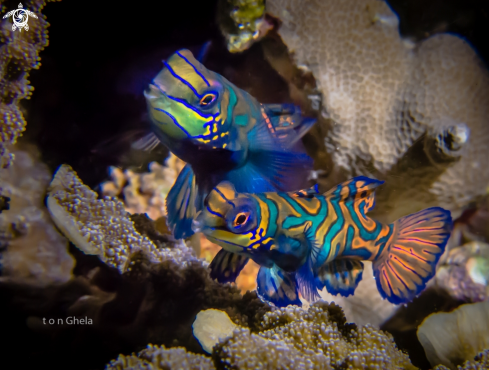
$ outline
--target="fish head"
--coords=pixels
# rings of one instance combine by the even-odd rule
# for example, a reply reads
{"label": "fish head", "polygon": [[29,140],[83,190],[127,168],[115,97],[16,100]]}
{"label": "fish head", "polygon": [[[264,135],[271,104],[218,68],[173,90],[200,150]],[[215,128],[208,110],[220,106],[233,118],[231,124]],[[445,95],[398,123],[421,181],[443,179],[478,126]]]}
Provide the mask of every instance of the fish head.
{"label": "fish head", "polygon": [[233,185],[229,182],[222,182],[211,191],[204,201],[204,208],[193,221],[193,230],[196,232],[203,232],[206,237],[211,241],[219,245],[230,252],[239,252],[247,249],[251,249],[255,246],[260,245],[260,240],[264,238],[259,231],[262,220],[260,206],[256,198],[249,194],[237,193]]}
{"label": "fish head", "polygon": [[230,133],[231,121],[228,117],[229,106],[236,104],[236,95],[229,89],[227,81],[218,74],[207,69],[195,59],[189,50],[179,50],[164,62],[164,67],[154,79],[145,93],[149,111],[155,134],[166,142],[190,140],[200,147],[213,149],[229,147],[232,139]]}

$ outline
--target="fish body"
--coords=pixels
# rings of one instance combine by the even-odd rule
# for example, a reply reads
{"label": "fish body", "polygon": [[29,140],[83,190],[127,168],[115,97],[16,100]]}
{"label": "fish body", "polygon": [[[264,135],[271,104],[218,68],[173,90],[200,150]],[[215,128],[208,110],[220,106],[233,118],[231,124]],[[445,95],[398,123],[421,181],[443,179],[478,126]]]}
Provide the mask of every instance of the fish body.
{"label": "fish body", "polygon": [[372,261],[378,290],[385,299],[396,304],[409,302],[424,289],[428,280],[434,276],[437,262],[444,250],[452,229],[452,219],[449,211],[436,207],[430,208],[402,218],[390,224],[383,224],[365,215],[374,207],[375,201],[374,189],[384,182],[360,176],[341,184],[324,194],[319,194],[316,187],[295,192],[269,192],[254,194],[238,193],[231,183],[221,183],[206,197],[204,210],[194,220],[194,229],[203,232],[207,238],[223,247],[211,264],[211,276],[221,282],[233,281],[250,257],[261,266],[257,278],[257,290],[262,298],[279,306],[294,304],[300,305],[298,292],[309,302],[319,298],[318,290],[325,288],[332,294],[352,295],[362,277],[364,261]]}
{"label": "fish body", "polygon": [[312,161],[301,146],[300,139],[316,121],[309,119],[303,119],[298,108],[290,104],[263,105],[246,92],[238,88],[217,73],[210,71],[197,61],[189,50],[180,50],[164,62],[165,67],[155,78],[145,94],[155,137],[165,145],[177,156],[188,163],[176,181],[167,198],[167,212],[169,225],[176,238],[187,237],[192,234],[191,224],[196,212],[202,208],[203,198],[221,181],[230,181],[241,192],[285,191],[294,189],[307,178],[307,173],[312,167]]}

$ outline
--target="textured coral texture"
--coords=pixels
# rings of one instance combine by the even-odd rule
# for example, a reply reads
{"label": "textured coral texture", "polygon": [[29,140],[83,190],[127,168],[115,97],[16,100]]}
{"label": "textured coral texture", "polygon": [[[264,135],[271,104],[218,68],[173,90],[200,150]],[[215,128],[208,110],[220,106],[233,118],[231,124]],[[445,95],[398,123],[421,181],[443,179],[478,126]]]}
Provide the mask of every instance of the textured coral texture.
{"label": "textured coral texture", "polygon": [[158,370],[177,369],[200,370],[207,370],[216,369],[210,359],[201,355],[186,352],[185,348],[181,347],[170,348],[168,349],[163,346],[158,346],[148,345],[148,347],[140,352],[136,355],[134,354],[127,356],[120,355],[117,359],[112,361],[106,368],[108,370]]}
{"label": "textured coral texture", "polygon": [[[456,370],[484,370],[489,369],[489,350],[485,350],[476,356],[475,356],[474,360],[469,360],[465,362],[462,366],[457,366]],[[440,365],[433,368],[433,370],[449,370],[449,368],[443,365]]]}
{"label": "textured coral texture", "polygon": [[24,149],[13,148],[13,153],[18,157],[14,164],[4,169],[0,169],[0,195],[9,199],[9,209],[0,212],[0,259],[1,263],[0,282],[6,282],[28,284],[40,287],[64,283],[71,279],[75,262],[73,258],[68,252],[68,242],[56,229],[44,204],[44,198],[51,176],[50,170],[40,161],[34,147]]}
{"label": "textured coral texture", "polygon": [[335,164],[344,170],[347,176],[363,174],[385,176],[425,131],[439,132],[451,125],[469,128],[470,134],[459,160],[438,171],[431,170],[413,174],[417,188],[424,184],[423,195],[419,188],[411,194],[404,193],[403,197],[418,200],[407,210],[411,212],[424,205],[437,204],[452,210],[458,209],[485,192],[489,181],[489,172],[483,168],[484,161],[489,155],[489,148],[486,144],[489,138],[489,75],[476,53],[467,42],[453,35],[445,34],[435,35],[417,44],[401,39],[398,30],[398,18],[383,0],[355,0],[333,1],[309,0],[269,0],[266,11],[282,21],[278,32],[299,67],[312,72],[322,96],[323,114],[332,119],[333,123],[325,141]]}
{"label": "textured coral texture", "polygon": [[215,347],[213,355],[222,366],[227,369],[235,368],[242,369],[265,369],[269,368],[286,369],[294,368],[301,369],[330,369],[335,368],[358,369],[415,369],[407,355],[398,350],[391,336],[368,325],[358,330],[354,325],[348,324],[341,309],[337,306],[320,302],[314,304],[307,310],[294,306],[278,309],[264,315],[259,334],[251,333],[247,328],[236,332],[233,337]]}
{"label": "textured coral texture", "polygon": [[65,232],[75,245],[86,252],[99,255],[102,260],[111,266],[116,267],[122,272],[130,267],[128,263],[131,255],[136,252],[142,251],[157,260],[163,258],[164,251],[158,250],[152,241],[140,235],[135,229],[133,224],[124,208],[123,203],[114,198],[98,199],[97,193],[93,191],[83,183],[69,165],[61,165],[56,174],[49,188],[48,206],[52,216],[59,228]]}
{"label": "textured coral texture", "polygon": [[[38,18],[29,17],[29,31],[12,31],[12,17],[0,20],[0,165],[5,166],[10,164],[12,157],[9,151],[9,147],[14,144],[25,129],[26,123],[19,104],[22,99],[29,98],[32,93],[33,87],[29,85],[29,74],[31,70],[39,68],[40,64],[39,54],[48,44],[47,29],[49,25],[46,20],[45,16],[40,13],[47,1],[43,0],[24,1],[24,7],[36,14]],[[3,14],[13,9],[7,9],[4,1],[0,1],[0,13]]]}
{"label": "textured coral texture", "polygon": [[[149,172],[137,173],[128,169],[124,171],[116,167],[109,168],[110,180],[105,182],[100,185],[101,193],[104,196],[120,198],[124,204],[125,210],[131,214],[141,214],[146,213],[148,217],[155,221],[166,216],[165,201],[167,195],[174,183],[185,163],[170,152],[170,156],[166,160],[164,166],[152,161],[149,166]],[[250,260],[237,278],[236,283],[243,293],[256,289],[256,277],[259,267],[256,263]],[[200,257],[204,259],[210,263],[221,248],[217,245],[208,241],[201,233],[200,236],[196,236],[200,251]]]}

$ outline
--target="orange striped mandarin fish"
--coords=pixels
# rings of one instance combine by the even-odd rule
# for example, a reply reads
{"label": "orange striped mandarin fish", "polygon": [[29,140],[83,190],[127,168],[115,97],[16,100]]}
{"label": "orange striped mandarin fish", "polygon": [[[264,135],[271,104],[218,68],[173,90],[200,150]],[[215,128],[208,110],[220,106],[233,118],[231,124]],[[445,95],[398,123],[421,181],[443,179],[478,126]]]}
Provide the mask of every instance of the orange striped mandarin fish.
{"label": "orange striped mandarin fish", "polygon": [[223,182],[213,189],[204,202],[204,208],[194,220],[194,230],[202,231],[210,241],[219,244],[223,248],[211,263],[211,276],[221,282],[233,282],[250,257],[261,266],[257,278],[257,291],[261,298],[278,306],[292,304],[301,305],[299,293],[309,302],[319,298],[318,290],[325,288],[332,294],[352,295],[362,277],[364,261],[372,261],[375,279],[380,294],[391,303],[397,304],[409,302],[425,288],[427,282],[434,276],[437,263],[444,250],[452,228],[451,212],[438,207],[429,208],[402,218],[390,224],[383,224],[365,215],[373,209],[375,201],[375,188],[384,182],[364,177],[356,177],[320,195],[316,187],[291,193],[259,193],[255,194],[237,193],[231,182]]}

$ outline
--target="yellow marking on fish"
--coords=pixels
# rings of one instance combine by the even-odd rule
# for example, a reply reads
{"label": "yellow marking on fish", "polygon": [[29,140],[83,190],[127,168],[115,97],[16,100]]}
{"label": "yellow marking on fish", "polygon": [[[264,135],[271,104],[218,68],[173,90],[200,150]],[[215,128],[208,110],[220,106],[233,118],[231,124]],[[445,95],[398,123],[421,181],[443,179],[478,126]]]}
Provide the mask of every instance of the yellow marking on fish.
{"label": "yellow marking on fish", "polygon": [[210,129],[210,127],[208,126],[206,126],[206,132],[203,133],[203,135],[210,135],[211,134]]}
{"label": "yellow marking on fish", "polygon": [[221,132],[221,137],[223,137],[229,135],[229,132],[223,132],[222,134]]}
{"label": "yellow marking on fish", "polygon": [[223,149],[226,148],[227,144],[228,143],[224,143],[222,147]]}
{"label": "yellow marking on fish", "polygon": [[215,133],[217,132],[218,126],[217,128],[217,123],[215,123],[213,124],[213,128],[212,132]]}
{"label": "yellow marking on fish", "polygon": [[217,135],[212,138],[213,141],[218,139],[219,137],[219,135]]}

